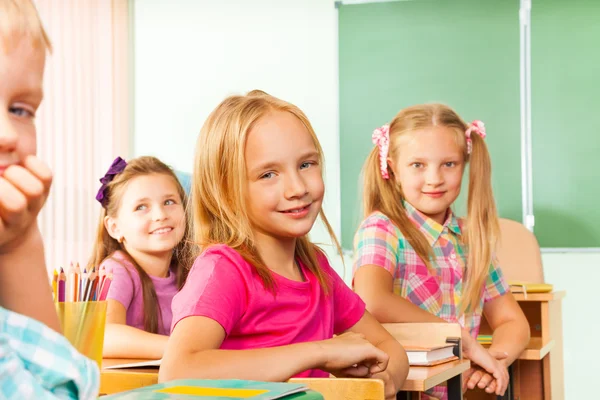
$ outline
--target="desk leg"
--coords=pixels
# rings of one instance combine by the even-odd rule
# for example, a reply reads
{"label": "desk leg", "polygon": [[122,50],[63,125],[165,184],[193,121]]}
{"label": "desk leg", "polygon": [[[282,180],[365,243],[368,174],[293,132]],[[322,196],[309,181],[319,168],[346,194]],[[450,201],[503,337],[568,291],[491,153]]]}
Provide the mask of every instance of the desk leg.
{"label": "desk leg", "polygon": [[448,400],[463,400],[462,381],[462,373],[452,378],[447,381],[448,396]]}

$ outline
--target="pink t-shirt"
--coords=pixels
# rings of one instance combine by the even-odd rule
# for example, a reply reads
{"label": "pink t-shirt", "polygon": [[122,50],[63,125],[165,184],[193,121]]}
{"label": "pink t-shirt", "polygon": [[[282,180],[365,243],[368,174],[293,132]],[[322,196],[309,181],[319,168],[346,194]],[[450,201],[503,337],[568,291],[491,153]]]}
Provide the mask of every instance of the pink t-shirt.
{"label": "pink t-shirt", "polygon": [[[325,273],[331,277],[331,292],[326,296],[316,277],[307,269],[301,266],[306,282],[292,281],[273,272],[277,292],[276,297],[264,287],[254,267],[243,259],[236,251],[225,245],[216,245],[210,247],[195,260],[184,287],[173,299],[173,329],[180,320],[190,316],[203,316],[213,319],[223,327],[226,335],[220,349],[244,349],[265,348],[328,339],[349,329],[359,321],[365,312],[365,304],[342,280],[331,267],[323,254],[318,255],[319,265]],[[301,372],[298,377],[328,377],[326,372],[317,369]]]}
{"label": "pink t-shirt", "polygon": [[[112,271],[113,275],[113,279],[108,291],[107,299],[112,299],[121,303],[127,309],[126,321],[127,325],[144,330],[143,296],[141,288],[141,280],[137,271],[122,252],[118,251],[113,254],[111,258],[106,259],[101,265],[105,265],[107,273]],[[171,302],[177,291],[176,276],[171,270],[166,278],[150,276],[156,292],[162,320],[158,323],[158,334],[169,335],[172,318]]]}

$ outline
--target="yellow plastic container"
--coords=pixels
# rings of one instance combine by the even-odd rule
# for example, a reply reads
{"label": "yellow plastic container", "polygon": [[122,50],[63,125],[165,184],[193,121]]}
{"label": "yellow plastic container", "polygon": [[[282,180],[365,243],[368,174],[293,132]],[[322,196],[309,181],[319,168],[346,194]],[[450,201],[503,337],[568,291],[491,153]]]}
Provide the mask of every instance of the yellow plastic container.
{"label": "yellow plastic container", "polygon": [[56,303],[56,307],[64,335],[75,348],[81,353],[96,362],[101,369],[102,359],[107,301],[91,301],[89,302],[72,302]]}

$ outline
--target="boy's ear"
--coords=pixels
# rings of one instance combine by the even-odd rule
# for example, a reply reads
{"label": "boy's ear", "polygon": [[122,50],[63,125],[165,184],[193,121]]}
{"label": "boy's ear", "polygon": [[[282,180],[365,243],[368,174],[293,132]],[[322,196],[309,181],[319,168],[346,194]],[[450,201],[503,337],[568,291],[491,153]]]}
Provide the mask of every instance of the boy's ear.
{"label": "boy's ear", "polygon": [[121,233],[116,219],[108,216],[107,215],[104,219],[104,225],[109,235],[114,239],[118,241],[122,238],[122,234]]}

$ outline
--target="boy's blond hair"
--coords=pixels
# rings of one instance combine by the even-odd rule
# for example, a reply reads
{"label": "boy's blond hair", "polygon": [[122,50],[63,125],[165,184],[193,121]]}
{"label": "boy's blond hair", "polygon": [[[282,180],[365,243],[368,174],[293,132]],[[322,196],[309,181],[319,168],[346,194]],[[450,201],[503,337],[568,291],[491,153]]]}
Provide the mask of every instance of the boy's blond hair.
{"label": "boy's blond hair", "polygon": [[31,0],[0,0],[0,41],[4,52],[10,51],[21,39],[26,38],[30,40],[34,47],[43,49],[51,52],[52,48],[51,43],[46,33],[36,8]]}

